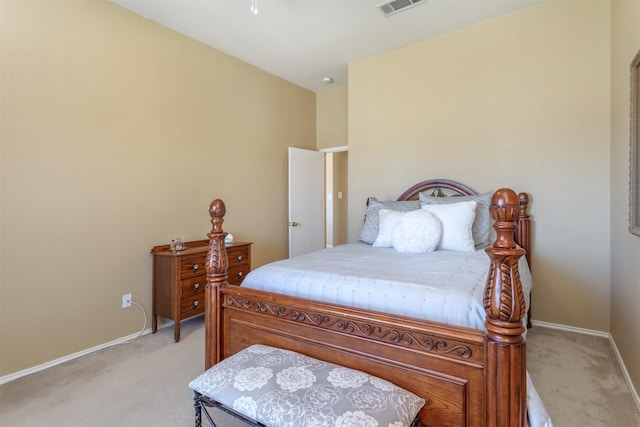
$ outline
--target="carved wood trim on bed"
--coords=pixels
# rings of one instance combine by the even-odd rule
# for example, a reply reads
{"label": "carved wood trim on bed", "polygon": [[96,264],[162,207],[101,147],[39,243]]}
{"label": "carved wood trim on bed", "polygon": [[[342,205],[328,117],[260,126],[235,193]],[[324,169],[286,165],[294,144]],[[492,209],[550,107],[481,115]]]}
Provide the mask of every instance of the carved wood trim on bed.
{"label": "carved wood trim on bed", "polygon": [[[419,395],[428,401],[420,413],[420,423],[424,426],[524,426],[526,406],[526,369],[523,319],[525,307],[517,260],[524,254],[529,242],[529,219],[526,211],[528,198],[523,192],[519,196],[510,189],[500,189],[494,194],[490,210],[495,223],[497,238],[493,246],[486,249],[490,266],[484,297],[484,305],[487,316],[485,331],[459,327],[302,299],[226,284],[227,259],[222,224],[226,210],[222,200],[214,200],[210,206],[212,230],[208,235],[211,243],[207,259],[206,314],[206,368],[254,343],[283,347],[314,357],[377,375]],[[475,193],[466,186],[445,180],[430,180],[414,186],[401,197],[439,186],[467,195]]]}
{"label": "carved wood trim on bed", "polygon": [[418,198],[420,193],[426,191],[431,191],[437,193],[434,195],[439,195],[445,193],[441,190],[444,188],[452,191],[458,195],[475,195],[477,193],[469,187],[460,183],[454,181],[441,179],[432,179],[423,181],[412,186],[399,196],[397,200],[401,201],[408,200],[413,200]]}

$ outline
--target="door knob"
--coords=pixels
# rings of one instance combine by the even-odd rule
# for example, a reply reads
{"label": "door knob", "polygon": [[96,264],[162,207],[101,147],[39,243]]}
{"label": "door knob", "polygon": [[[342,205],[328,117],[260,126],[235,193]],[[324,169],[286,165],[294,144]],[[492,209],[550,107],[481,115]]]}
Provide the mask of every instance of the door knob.
{"label": "door knob", "polygon": [[299,225],[300,224],[294,221],[291,222],[288,222],[288,225],[291,226],[295,227]]}

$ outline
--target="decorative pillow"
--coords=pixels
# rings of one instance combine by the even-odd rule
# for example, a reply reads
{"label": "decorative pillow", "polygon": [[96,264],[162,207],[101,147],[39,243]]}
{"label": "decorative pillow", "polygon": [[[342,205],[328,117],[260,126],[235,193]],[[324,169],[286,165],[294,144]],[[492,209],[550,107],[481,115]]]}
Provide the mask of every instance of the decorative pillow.
{"label": "decorative pillow", "polygon": [[371,199],[367,208],[364,225],[359,240],[362,242],[373,245],[379,233],[379,213],[380,209],[389,209],[399,211],[410,211],[420,209],[421,206],[420,201],[416,200],[406,201],[378,201],[374,199]]}
{"label": "decorative pillow", "polygon": [[421,398],[387,381],[365,373],[315,359],[290,351],[262,345],[253,345],[218,363],[190,383],[190,388],[239,412],[271,427],[322,426],[410,426],[425,401]]}
{"label": "decorative pillow", "polygon": [[439,219],[442,225],[442,237],[438,248],[442,250],[459,251],[475,251],[475,245],[472,233],[472,226],[475,218],[475,214],[477,205],[477,201],[467,201],[463,202],[446,204],[429,204],[423,205],[422,209],[431,213]]}
{"label": "decorative pillow", "polygon": [[404,213],[394,228],[392,238],[392,245],[395,250],[402,253],[424,253],[434,251],[440,243],[442,232],[442,226],[439,220],[435,216],[423,209]]}
{"label": "decorative pillow", "polygon": [[493,194],[493,192],[490,192],[478,195],[461,196],[437,197],[429,195],[425,192],[423,192],[418,195],[422,206],[426,204],[444,204],[457,203],[465,201],[477,201],[476,214],[472,230],[474,241],[477,249],[482,249],[493,244],[496,238],[495,230],[492,228],[493,222],[491,218],[489,208]]}
{"label": "decorative pillow", "polygon": [[396,226],[407,212],[387,209],[380,209],[378,213],[379,217],[379,221],[378,234],[373,244],[374,247],[393,247],[393,238],[394,230]]}

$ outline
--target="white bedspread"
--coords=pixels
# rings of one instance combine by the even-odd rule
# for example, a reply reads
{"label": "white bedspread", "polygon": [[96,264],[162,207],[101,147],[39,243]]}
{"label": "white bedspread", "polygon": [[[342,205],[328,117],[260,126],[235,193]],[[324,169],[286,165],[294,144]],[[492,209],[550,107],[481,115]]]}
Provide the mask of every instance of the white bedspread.
{"label": "white bedspread", "polygon": [[[361,243],[352,243],[265,265],[251,272],[244,280],[242,286],[332,303],[478,329],[483,329],[486,315],[483,305],[483,297],[489,266],[489,257],[484,251],[466,252],[437,251],[423,254],[406,254],[397,252],[391,248],[379,248]],[[527,306],[532,282],[526,259],[522,257],[519,265]]]}
{"label": "white bedspread", "polygon": [[[248,274],[241,286],[321,301],[478,329],[483,329],[486,315],[483,305],[483,299],[490,261],[484,250],[469,252],[438,251],[421,254],[406,254],[397,252],[391,248],[380,248],[361,243],[351,243],[268,264],[254,270]],[[553,427],[552,422],[527,372],[527,425],[534,427]],[[520,276],[528,309],[532,279],[525,257],[521,257],[519,264]]]}

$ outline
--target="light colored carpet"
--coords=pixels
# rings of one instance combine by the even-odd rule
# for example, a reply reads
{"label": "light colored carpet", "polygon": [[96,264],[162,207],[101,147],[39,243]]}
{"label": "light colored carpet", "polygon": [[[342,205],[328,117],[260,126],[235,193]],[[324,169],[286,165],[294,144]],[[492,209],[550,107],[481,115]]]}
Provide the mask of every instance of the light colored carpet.
{"label": "light colored carpet", "polygon": [[[143,335],[132,343],[113,346],[0,386],[0,427],[137,427],[144,426],[177,427],[194,425],[193,393],[187,384],[204,370],[204,317],[200,316],[183,322],[181,326],[181,342],[175,343],[173,337],[173,327],[161,329],[155,334]],[[219,427],[246,427],[222,412]]]}
{"label": "light colored carpet", "polygon": [[527,366],[531,377],[556,427],[591,426],[640,427],[640,415],[634,402],[610,343],[606,338],[536,326],[528,331],[527,344]]}
{"label": "light colored carpet", "polygon": [[[132,343],[115,346],[16,380],[0,386],[0,425],[4,427],[76,426],[89,427],[153,426],[164,427],[193,426],[193,394],[187,384],[204,370],[204,332],[203,317],[183,322],[181,343],[173,343],[173,328],[166,328],[153,335],[144,335]],[[609,426],[624,427],[640,427],[640,418],[607,339],[572,333],[535,326],[528,334],[528,366],[531,376],[557,427]],[[239,427],[245,425],[227,415],[217,413],[218,427]]]}

